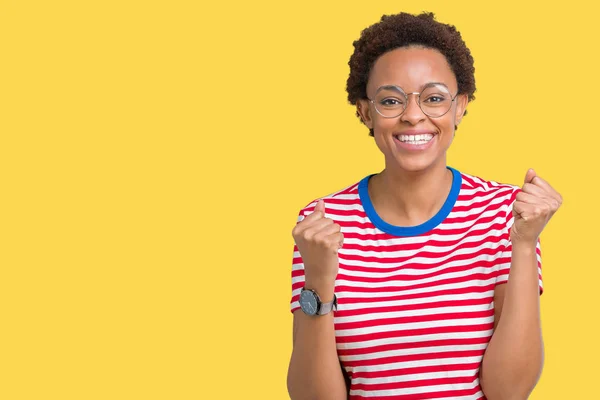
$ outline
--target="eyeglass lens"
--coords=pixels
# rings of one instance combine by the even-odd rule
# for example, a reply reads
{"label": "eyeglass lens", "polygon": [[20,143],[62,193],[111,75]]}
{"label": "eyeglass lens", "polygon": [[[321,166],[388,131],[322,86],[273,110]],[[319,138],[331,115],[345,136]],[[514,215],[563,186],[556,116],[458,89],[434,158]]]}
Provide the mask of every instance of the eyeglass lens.
{"label": "eyeglass lens", "polygon": [[[433,84],[426,87],[417,98],[421,109],[426,115],[433,117],[441,116],[448,112],[452,103],[452,97],[445,85]],[[373,100],[377,111],[385,117],[396,117],[402,114],[406,108],[407,104],[408,98],[404,91],[396,86],[384,86],[378,90]]]}

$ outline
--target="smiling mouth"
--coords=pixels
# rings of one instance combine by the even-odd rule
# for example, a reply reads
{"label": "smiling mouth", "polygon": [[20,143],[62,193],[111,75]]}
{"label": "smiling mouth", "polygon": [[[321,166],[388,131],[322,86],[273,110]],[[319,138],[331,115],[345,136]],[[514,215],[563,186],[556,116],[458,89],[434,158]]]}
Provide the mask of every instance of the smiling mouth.
{"label": "smiling mouth", "polygon": [[417,145],[421,145],[426,144],[433,139],[434,135],[432,134],[421,134],[419,135],[395,135],[394,138],[399,141],[403,143]]}

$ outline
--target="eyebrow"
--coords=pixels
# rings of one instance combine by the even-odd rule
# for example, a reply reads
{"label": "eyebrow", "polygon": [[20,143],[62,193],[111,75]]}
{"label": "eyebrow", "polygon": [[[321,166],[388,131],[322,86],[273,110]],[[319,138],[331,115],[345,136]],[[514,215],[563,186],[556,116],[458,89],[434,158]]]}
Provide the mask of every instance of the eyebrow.
{"label": "eyebrow", "polygon": [[[449,87],[445,84],[441,82],[428,82],[421,86],[420,90],[423,90],[424,87],[431,85],[441,85],[445,87],[449,90]],[[381,86],[376,89],[377,91],[381,89],[386,89],[399,88],[403,90],[404,91],[399,85],[389,84],[391,85],[385,85]]]}

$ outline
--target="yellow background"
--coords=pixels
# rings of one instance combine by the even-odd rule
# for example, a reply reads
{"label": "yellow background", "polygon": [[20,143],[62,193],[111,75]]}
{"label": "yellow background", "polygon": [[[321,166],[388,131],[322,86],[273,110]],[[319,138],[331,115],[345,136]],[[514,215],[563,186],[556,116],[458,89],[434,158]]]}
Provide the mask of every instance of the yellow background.
{"label": "yellow background", "polygon": [[290,275],[293,240],[290,234],[300,208],[313,199],[344,187],[383,167],[382,157],[346,99],[347,62],[360,31],[387,13],[433,11],[439,20],[456,25],[474,54],[478,90],[449,154],[449,166],[488,179],[520,184],[528,167],[533,167],[562,193],[566,202],[542,235],[545,292],[541,302],[546,351],[545,371],[531,399],[571,399],[596,397],[599,352],[597,327],[599,270],[595,228],[600,224],[596,197],[598,150],[598,6],[579,0],[552,6],[547,2],[389,2],[214,2],[204,5],[194,1],[61,1],[0,1],[0,399],[286,399],[286,371],[291,350]]}

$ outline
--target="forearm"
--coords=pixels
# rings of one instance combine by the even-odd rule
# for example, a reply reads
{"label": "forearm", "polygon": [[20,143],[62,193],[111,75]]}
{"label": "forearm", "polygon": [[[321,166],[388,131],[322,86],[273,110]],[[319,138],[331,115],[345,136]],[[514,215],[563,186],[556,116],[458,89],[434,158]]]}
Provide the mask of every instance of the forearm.
{"label": "forearm", "polygon": [[502,309],[501,317],[486,350],[482,363],[480,379],[482,388],[488,400],[526,399],[539,378],[543,363],[543,344],[541,331],[538,270],[538,265],[535,245],[522,245],[513,243],[510,275],[507,284]]}
{"label": "forearm", "polygon": [[[287,382],[288,391],[292,400],[347,400],[347,390],[337,353],[335,338],[333,312],[323,316],[308,316],[299,310],[294,313],[295,322],[294,345],[289,367]],[[330,295],[326,294],[325,298],[333,297],[333,289]]]}

